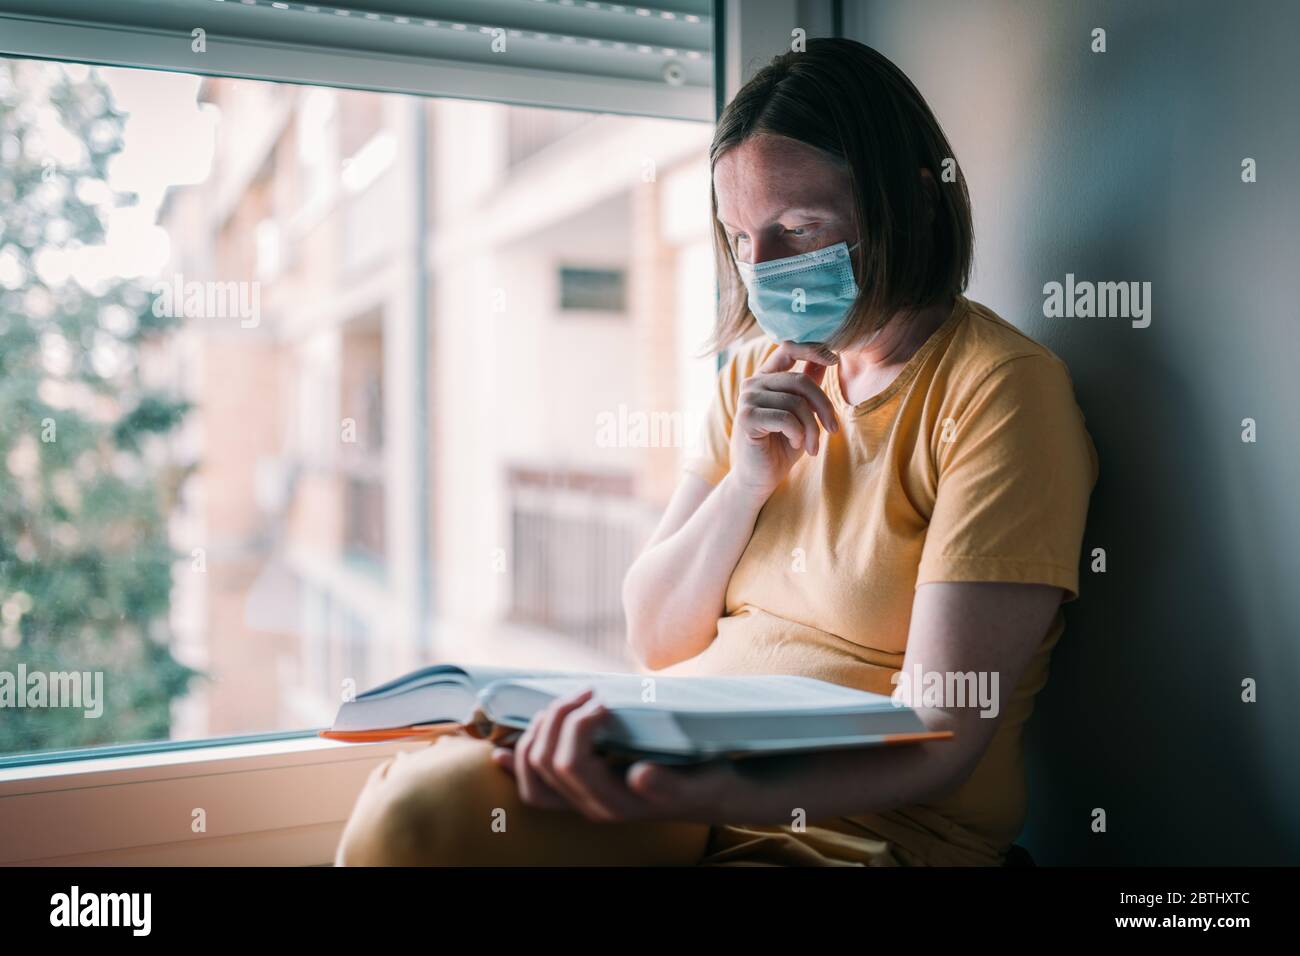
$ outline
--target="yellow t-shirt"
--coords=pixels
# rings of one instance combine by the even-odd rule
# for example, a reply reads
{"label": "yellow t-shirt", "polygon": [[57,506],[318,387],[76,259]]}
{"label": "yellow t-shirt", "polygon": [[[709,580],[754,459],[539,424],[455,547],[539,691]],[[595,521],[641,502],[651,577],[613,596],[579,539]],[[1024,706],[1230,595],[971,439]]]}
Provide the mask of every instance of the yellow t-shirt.
{"label": "yellow t-shirt", "polygon": [[[659,671],[666,674],[800,674],[883,694],[894,692],[890,678],[903,664],[915,586],[944,580],[1055,584],[1077,598],[1080,553],[1088,500],[1097,476],[1097,458],[1066,367],[1056,356],[980,304],[959,295],[953,311],[885,390],[853,407],[845,401],[834,365],[822,382],[844,427],[837,433],[822,432],[820,455],[802,457],[765,504],[730,580],[715,640],[698,656]],[[1026,806],[1021,737],[1035,694],[1046,682],[1050,652],[1062,633],[1063,617],[1059,612],[1002,715],[994,739],[972,775],[942,800],[865,816],[818,822],[820,828],[860,837],[874,847],[887,840],[896,859],[926,864],[999,863],[1022,827]],[[698,447],[685,466],[715,485],[728,471],[730,431],[740,383],[756,371],[777,345],[761,337],[741,345],[721,371]]]}

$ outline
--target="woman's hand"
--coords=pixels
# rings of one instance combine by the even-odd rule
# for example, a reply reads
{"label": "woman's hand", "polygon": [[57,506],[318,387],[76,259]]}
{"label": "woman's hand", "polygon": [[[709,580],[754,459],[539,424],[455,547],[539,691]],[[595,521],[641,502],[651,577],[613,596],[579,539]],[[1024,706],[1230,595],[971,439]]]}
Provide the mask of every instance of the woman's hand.
{"label": "woman's hand", "polygon": [[[838,431],[840,426],[829,398],[820,387],[827,366],[839,360],[821,345],[784,342],[772,353],[756,373],[742,382],[730,443],[731,471],[735,481],[748,492],[764,499],[777,487],[803,453],[817,454],[820,446],[820,423],[830,432]],[[805,360],[804,372],[790,371],[798,360]]]}
{"label": "woman's hand", "polygon": [[492,760],[515,776],[522,802],[538,808],[575,810],[593,821],[669,820],[683,822],[720,823],[743,787],[731,761],[717,761],[689,767],[670,767],[640,760],[626,767],[615,767],[594,749],[594,732],[608,713],[588,691],[555,700],[536,714],[513,748],[499,747],[492,751]]}

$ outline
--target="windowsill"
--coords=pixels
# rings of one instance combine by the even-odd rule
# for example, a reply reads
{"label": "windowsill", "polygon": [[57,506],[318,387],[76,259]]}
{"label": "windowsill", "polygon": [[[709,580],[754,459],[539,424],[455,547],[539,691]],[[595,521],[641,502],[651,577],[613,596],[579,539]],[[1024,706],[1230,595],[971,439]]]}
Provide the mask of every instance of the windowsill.
{"label": "windowsill", "polygon": [[15,766],[0,765],[0,797],[8,795],[16,782],[118,772],[136,772],[152,768],[168,775],[162,768],[181,767],[251,758],[287,757],[355,746],[325,739],[309,732],[296,736],[285,735],[279,739],[247,741],[195,740],[178,747],[166,741],[155,749],[144,743],[129,753],[111,753],[100,756],[89,750],[14,756],[23,763]]}
{"label": "windowsill", "polygon": [[0,768],[0,865],[309,865],[330,863],[341,829],[370,770],[399,751],[428,746],[421,740],[349,745],[308,735],[285,739],[193,747]]}

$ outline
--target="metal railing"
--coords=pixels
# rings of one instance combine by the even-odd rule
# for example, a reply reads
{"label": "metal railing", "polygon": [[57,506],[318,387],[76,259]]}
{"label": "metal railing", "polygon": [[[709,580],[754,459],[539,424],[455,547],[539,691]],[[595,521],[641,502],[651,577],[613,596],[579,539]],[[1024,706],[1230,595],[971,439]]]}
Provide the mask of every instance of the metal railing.
{"label": "metal railing", "polygon": [[621,594],[623,578],[651,533],[656,519],[653,509],[633,495],[631,476],[512,469],[508,482],[511,541],[511,620],[555,631],[591,649],[617,659],[625,658],[625,623]]}

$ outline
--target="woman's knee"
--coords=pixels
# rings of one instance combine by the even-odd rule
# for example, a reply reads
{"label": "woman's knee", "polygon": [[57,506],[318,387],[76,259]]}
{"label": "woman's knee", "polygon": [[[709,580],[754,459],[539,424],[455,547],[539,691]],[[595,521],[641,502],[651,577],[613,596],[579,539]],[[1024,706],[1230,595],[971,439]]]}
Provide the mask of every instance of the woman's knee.
{"label": "woman's knee", "polygon": [[490,760],[491,744],[479,739],[457,735],[439,738],[430,748],[395,757],[373,771],[346,826],[335,858],[339,865],[461,865],[484,866],[581,865],[692,865],[703,856],[710,828],[698,823],[594,823],[576,812],[534,808],[521,802],[513,776]]}
{"label": "woman's knee", "polygon": [[477,831],[490,832],[494,807],[514,791],[509,776],[489,761],[490,743],[463,736],[447,736],[422,750],[398,754],[373,770],[346,825],[334,861],[340,865],[457,865],[475,862],[468,858],[481,839]]}

